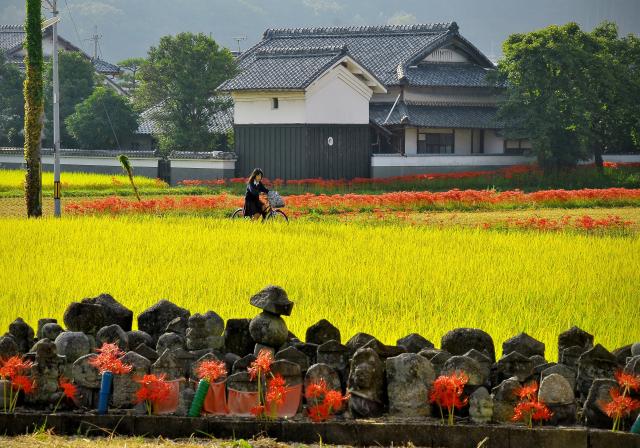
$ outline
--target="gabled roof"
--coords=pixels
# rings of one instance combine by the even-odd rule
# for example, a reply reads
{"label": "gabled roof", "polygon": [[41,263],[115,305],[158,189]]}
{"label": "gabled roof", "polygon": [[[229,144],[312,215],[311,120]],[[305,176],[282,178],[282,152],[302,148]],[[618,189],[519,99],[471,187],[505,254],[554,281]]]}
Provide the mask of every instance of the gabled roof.
{"label": "gabled roof", "polygon": [[[0,25],[0,51],[3,51],[10,57],[12,53],[16,53],[21,49],[26,38],[26,32],[23,25]],[[58,34],[58,40],[67,50],[80,52],[93,63],[96,72],[101,74],[110,75],[114,75],[120,73],[120,67],[100,59],[93,59],[78,47],[62,37]],[[43,32],[43,37],[51,35],[53,31],[49,28]],[[15,61],[19,64],[23,61]]]}
{"label": "gabled roof", "polygon": [[[406,73],[411,66],[415,65],[431,52],[445,45],[454,46],[468,55],[470,59],[482,67],[493,68],[493,64],[475,47],[460,35],[456,22],[413,25],[393,25],[377,26],[270,29],[266,30],[261,41],[243,53],[237,60],[241,72],[247,70],[252,71],[252,76],[247,76],[242,88],[251,88],[252,82],[267,82],[260,75],[258,66],[252,68],[253,64],[266,52],[296,48],[296,50],[326,48],[346,48],[349,55],[383,84],[387,86],[398,85],[407,81],[402,79],[402,73]],[[289,71],[275,69],[264,73],[264,77],[279,76],[296,76],[294,69]],[[266,63],[261,62],[261,67],[272,69]],[[298,70],[294,65],[293,60],[289,67]],[[278,79],[279,84],[287,81]]]}
{"label": "gabled roof", "polygon": [[454,106],[421,104],[406,102],[399,102],[385,123],[387,117],[392,108],[392,103],[370,103],[370,119],[381,126],[400,125],[410,125],[420,127],[443,128],[453,128],[500,129],[504,125],[497,120],[497,108],[486,106]]}
{"label": "gabled roof", "polygon": [[386,91],[382,83],[349,55],[346,46],[327,46],[325,47],[298,47],[263,49],[259,49],[255,51],[253,60],[245,65],[238,75],[222,84],[217,90],[224,91],[255,90],[304,90],[326,72],[339,64],[343,64],[349,70],[355,72],[361,81],[375,91],[381,93]]}

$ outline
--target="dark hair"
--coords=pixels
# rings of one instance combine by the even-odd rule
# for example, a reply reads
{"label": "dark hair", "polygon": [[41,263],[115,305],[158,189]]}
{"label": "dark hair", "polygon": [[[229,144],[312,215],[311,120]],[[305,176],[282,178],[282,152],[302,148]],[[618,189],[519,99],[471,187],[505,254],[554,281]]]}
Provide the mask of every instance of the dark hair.
{"label": "dark hair", "polygon": [[264,175],[263,171],[259,168],[255,168],[252,172],[248,180],[248,184],[249,183],[253,182],[258,175],[260,175],[264,177]]}

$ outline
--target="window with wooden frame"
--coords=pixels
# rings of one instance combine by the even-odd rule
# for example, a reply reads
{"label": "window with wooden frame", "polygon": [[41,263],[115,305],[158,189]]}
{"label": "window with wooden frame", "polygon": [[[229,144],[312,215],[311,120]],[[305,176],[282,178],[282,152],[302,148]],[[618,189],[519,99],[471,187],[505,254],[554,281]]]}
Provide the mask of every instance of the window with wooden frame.
{"label": "window with wooden frame", "polygon": [[417,154],[454,154],[454,149],[455,134],[454,130],[435,130],[421,129],[418,131]]}
{"label": "window with wooden frame", "polygon": [[524,153],[525,149],[528,149],[528,145],[524,144],[524,139],[520,139],[508,140],[504,139],[504,153],[511,155],[520,155]]}

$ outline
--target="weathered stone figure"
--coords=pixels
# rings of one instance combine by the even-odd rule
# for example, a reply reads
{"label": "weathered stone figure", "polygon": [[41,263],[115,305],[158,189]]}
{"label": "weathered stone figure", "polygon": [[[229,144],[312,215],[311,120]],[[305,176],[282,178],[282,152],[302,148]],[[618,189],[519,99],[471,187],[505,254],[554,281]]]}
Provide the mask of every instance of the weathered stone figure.
{"label": "weathered stone figure", "polygon": [[381,415],[384,409],[384,376],[385,372],[384,365],[375,351],[367,348],[363,348],[356,351],[352,359],[348,382],[348,391],[351,395],[349,402],[349,409],[354,417],[373,417]]}

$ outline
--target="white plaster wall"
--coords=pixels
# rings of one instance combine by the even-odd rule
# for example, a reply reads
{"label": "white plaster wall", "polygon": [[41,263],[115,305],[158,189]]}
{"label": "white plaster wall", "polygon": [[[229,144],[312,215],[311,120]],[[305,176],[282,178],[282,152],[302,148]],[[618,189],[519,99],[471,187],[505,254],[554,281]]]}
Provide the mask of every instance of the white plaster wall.
{"label": "white plaster wall", "polygon": [[497,136],[494,130],[485,130],[485,137],[484,154],[500,154],[504,153],[504,141],[502,137]]}
{"label": "white plaster wall", "polygon": [[531,157],[516,155],[449,155],[432,154],[427,155],[423,154],[415,156],[404,156],[392,154],[376,154],[371,157],[371,163],[373,167],[457,167],[472,166],[476,167],[487,166],[506,166],[533,163],[536,161],[535,157]]}
{"label": "white plaster wall", "polygon": [[[259,94],[253,93],[233,93],[234,105],[234,124],[298,124],[306,122],[306,113],[304,93],[300,91],[297,96],[289,93],[268,92]],[[278,98],[279,105],[278,109],[272,109],[272,98]]]}
{"label": "white plaster wall", "polygon": [[441,48],[435,50],[424,59],[424,61],[429,62],[467,62],[469,59],[464,54],[449,48]]}
{"label": "white plaster wall", "polygon": [[306,94],[305,114],[307,123],[324,124],[369,124],[369,101],[373,92],[352,74],[342,66],[338,66],[310,85]]}
{"label": "white plaster wall", "polygon": [[471,154],[471,130],[467,129],[456,129],[454,135],[455,139],[454,146],[454,150],[455,154]]}
{"label": "white plaster wall", "polygon": [[405,130],[405,155],[413,155],[417,154],[417,128],[407,127]]}

